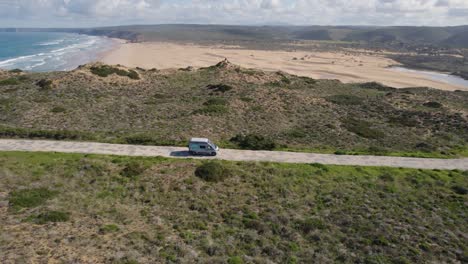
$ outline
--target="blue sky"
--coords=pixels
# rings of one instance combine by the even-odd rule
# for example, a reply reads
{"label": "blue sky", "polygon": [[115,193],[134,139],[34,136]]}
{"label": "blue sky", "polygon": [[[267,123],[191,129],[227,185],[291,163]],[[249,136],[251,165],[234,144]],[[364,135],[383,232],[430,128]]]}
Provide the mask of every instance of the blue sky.
{"label": "blue sky", "polygon": [[419,25],[441,26],[468,24],[468,0],[0,0],[0,27],[83,27],[132,24],[198,23],[203,24],[234,24],[263,25],[281,24],[300,25]]}

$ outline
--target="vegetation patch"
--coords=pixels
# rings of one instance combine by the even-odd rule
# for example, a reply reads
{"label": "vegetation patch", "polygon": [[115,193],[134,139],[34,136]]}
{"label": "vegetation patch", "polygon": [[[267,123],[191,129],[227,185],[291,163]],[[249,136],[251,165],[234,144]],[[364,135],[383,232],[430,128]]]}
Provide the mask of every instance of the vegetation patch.
{"label": "vegetation patch", "polygon": [[37,215],[33,215],[27,218],[26,220],[40,225],[46,224],[51,222],[54,223],[61,222],[65,222],[69,220],[71,215],[67,212],[57,211],[47,211]]}
{"label": "vegetation patch", "polygon": [[210,161],[202,164],[197,167],[195,171],[195,176],[196,176],[208,182],[219,182],[224,180],[230,176],[230,171],[226,166],[221,163],[217,161]]}
{"label": "vegetation patch", "polygon": [[389,92],[387,91],[392,91],[396,90],[396,88],[390,87],[377,82],[369,82],[365,83],[362,83],[358,85],[361,88],[368,89],[372,89],[380,91]]}
{"label": "vegetation patch", "polygon": [[108,225],[104,225],[98,229],[101,234],[113,233],[118,232],[120,229],[118,225],[112,224],[106,224]]}
{"label": "vegetation patch", "polygon": [[103,65],[101,66],[97,66],[91,67],[91,72],[96,75],[102,77],[108,77],[109,75],[116,74],[120,76],[127,77],[131,79],[136,80],[140,79],[139,75],[136,71],[132,70],[127,71],[125,70],[114,67],[107,65]]}
{"label": "vegetation patch", "polygon": [[62,106],[57,106],[51,109],[52,114],[53,113],[62,113],[66,112],[66,108]]}
{"label": "vegetation patch", "polygon": [[220,105],[227,105],[228,103],[226,99],[224,98],[211,98],[204,103],[205,106]]}
{"label": "vegetation patch", "polygon": [[230,139],[230,142],[234,143],[238,146],[243,149],[260,150],[272,150],[276,148],[276,144],[272,139],[259,135],[254,134],[242,135],[240,134]]}
{"label": "vegetation patch", "polygon": [[135,161],[127,163],[121,172],[121,175],[127,178],[134,179],[141,175],[146,169],[141,163]]}
{"label": "vegetation patch", "polygon": [[434,108],[442,108],[443,105],[440,103],[439,102],[431,101],[432,102],[427,102],[423,104],[425,107]]}
{"label": "vegetation patch", "polygon": [[96,140],[96,138],[93,134],[85,132],[74,131],[62,130],[39,130],[23,128],[18,128],[6,127],[0,126],[0,137],[15,138],[36,138],[49,139],[62,140],[66,139],[71,140]]}
{"label": "vegetation patch", "polygon": [[229,91],[233,89],[233,87],[229,85],[223,84],[211,84],[207,86],[207,89],[215,92],[219,92],[224,93]]}
{"label": "vegetation patch", "polygon": [[211,115],[219,115],[228,113],[229,111],[228,107],[227,107],[223,105],[218,105],[214,104],[216,105],[207,105],[202,108],[198,110],[194,111],[194,114]]}
{"label": "vegetation patch", "polygon": [[372,128],[372,124],[369,122],[352,118],[348,118],[343,121],[343,123],[344,127],[349,131],[354,133],[362,137],[370,139],[382,139],[385,135],[382,131]]}
{"label": "vegetation patch", "polygon": [[36,85],[43,89],[49,89],[53,88],[53,81],[48,79],[42,79],[37,82],[36,81]]}
{"label": "vegetation patch", "polygon": [[58,191],[53,191],[46,188],[37,188],[33,189],[26,189],[14,191],[10,194],[9,199],[9,205],[12,210],[18,211],[24,208],[31,208],[39,206],[44,204],[47,200],[52,198],[57,195]]}
{"label": "vegetation patch", "polygon": [[342,105],[359,105],[363,103],[364,101],[364,99],[360,97],[352,95],[342,94],[338,94],[340,95],[336,95],[330,96],[325,98],[326,100],[335,104]]}
{"label": "vegetation patch", "polygon": [[152,134],[142,133],[138,133],[140,134],[135,134],[127,136],[124,137],[122,143],[136,145],[149,145],[170,146],[177,146],[181,144],[181,142],[177,142],[173,140],[163,139],[159,137]]}
{"label": "vegetation patch", "polygon": [[24,72],[20,69],[11,69],[13,70],[9,70],[9,72],[14,73],[20,73]]}
{"label": "vegetation patch", "polygon": [[0,86],[6,86],[19,85],[21,83],[18,79],[14,78],[7,78],[9,79],[0,80]]}

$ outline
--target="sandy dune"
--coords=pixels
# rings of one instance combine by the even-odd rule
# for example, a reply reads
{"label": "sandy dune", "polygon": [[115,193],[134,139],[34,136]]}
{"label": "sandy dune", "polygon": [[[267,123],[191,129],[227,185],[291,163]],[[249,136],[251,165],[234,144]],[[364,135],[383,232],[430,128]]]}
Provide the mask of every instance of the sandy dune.
{"label": "sandy dune", "polygon": [[361,53],[349,52],[332,52],[276,51],[250,50],[217,46],[208,46],[186,45],[170,43],[127,43],[104,55],[101,59],[104,63],[113,64],[120,64],[131,67],[156,68],[160,69],[173,68],[180,68],[189,66],[202,67],[213,65],[226,57],[233,63],[246,67],[274,71],[280,70],[293,74],[323,79],[338,79],[346,83],[355,82],[366,82],[375,81],[398,88],[424,86],[447,90],[468,90],[467,87],[459,86],[433,80],[425,76],[410,72],[399,72],[386,68],[391,65],[398,65],[397,62],[379,55],[365,55]]}

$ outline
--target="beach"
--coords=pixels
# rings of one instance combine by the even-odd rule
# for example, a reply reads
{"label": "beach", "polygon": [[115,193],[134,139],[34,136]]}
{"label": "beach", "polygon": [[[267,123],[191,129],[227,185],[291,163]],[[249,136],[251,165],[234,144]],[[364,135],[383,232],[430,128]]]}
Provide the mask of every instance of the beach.
{"label": "beach", "polygon": [[216,45],[210,46],[204,46],[192,44],[184,44],[160,42],[149,42],[147,43],[122,43],[114,49],[102,55],[101,61],[108,64],[119,64],[130,67],[155,68],[159,69],[180,68],[191,66],[196,68],[210,66],[226,58],[233,63],[248,68],[255,68],[270,71],[282,71],[292,74],[319,79],[337,79],[345,83],[370,82],[377,82],[397,88],[416,87],[430,87],[445,90],[468,90],[466,86],[439,81],[422,74],[412,71],[396,71],[389,68],[393,66],[399,66],[400,64],[379,54],[373,54],[356,51],[340,51],[318,52],[296,51],[272,51],[243,49],[236,47]]}

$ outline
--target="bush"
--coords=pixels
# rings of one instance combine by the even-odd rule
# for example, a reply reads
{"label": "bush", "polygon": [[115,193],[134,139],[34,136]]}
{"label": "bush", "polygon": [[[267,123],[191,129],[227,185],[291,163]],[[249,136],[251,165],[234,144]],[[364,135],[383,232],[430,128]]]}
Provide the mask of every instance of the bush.
{"label": "bush", "polygon": [[461,186],[453,186],[452,189],[455,193],[462,195],[464,195],[468,194],[468,188]]}
{"label": "bush", "polygon": [[15,78],[10,78],[6,79],[0,81],[0,86],[16,85],[20,84],[19,80]]}
{"label": "bush", "polygon": [[0,137],[8,137],[31,138],[40,138],[60,140],[66,139],[73,140],[94,140],[97,138],[90,133],[84,132],[63,130],[37,130],[21,128],[16,128],[4,127],[0,126]]}
{"label": "bush", "polygon": [[121,172],[120,174],[125,177],[134,179],[135,178],[140,175],[145,171],[145,167],[139,163],[137,162],[129,162],[124,168]]}
{"label": "bush", "polygon": [[377,82],[366,82],[368,83],[363,83],[359,84],[360,89],[361,88],[368,89],[374,89],[380,91],[392,91],[397,89],[381,84]]}
{"label": "bush", "polygon": [[45,224],[51,222],[55,223],[58,222],[64,222],[68,221],[70,217],[69,213],[65,212],[57,211],[47,211],[49,212],[45,212],[38,215],[32,216],[26,220],[31,221],[36,224]]}
{"label": "bush", "polygon": [[43,89],[51,89],[53,85],[53,84],[52,80],[44,79],[42,79],[37,82],[36,81],[36,85]]}
{"label": "bush", "polygon": [[234,257],[230,257],[228,260],[228,264],[243,264],[244,262],[241,257],[237,256],[232,256]]}
{"label": "bush", "polygon": [[229,91],[233,89],[231,86],[224,84],[217,84],[215,85],[209,85],[208,84],[207,89],[217,92],[221,92],[223,93]]}
{"label": "bush", "polygon": [[27,189],[15,191],[10,194],[9,199],[9,205],[13,210],[17,211],[24,208],[31,208],[36,207],[43,204],[47,200],[55,196],[58,192],[49,190],[46,188],[37,188],[35,189]]}
{"label": "bush", "polygon": [[227,100],[223,98],[211,98],[204,103],[205,106],[216,105],[227,105]]}
{"label": "bush", "polygon": [[120,229],[117,225],[113,224],[107,224],[109,225],[105,225],[100,228],[99,231],[102,234],[111,233],[119,231]]}
{"label": "bush", "polygon": [[302,77],[302,76],[298,78],[307,84],[312,85],[312,84],[316,84],[318,82],[314,79],[309,77]]}
{"label": "bush", "polygon": [[20,73],[24,72],[20,69],[13,69],[8,72],[12,73]]}
{"label": "bush", "polygon": [[132,70],[130,70],[127,75],[130,79],[132,79],[136,80],[140,79],[139,75],[136,71]]}
{"label": "bush", "polygon": [[326,227],[322,220],[313,218],[309,218],[309,219],[297,221],[297,229],[301,231],[302,233],[307,235],[308,234],[313,231],[319,229],[325,229]]}
{"label": "bush", "polygon": [[101,77],[108,77],[109,75],[116,74],[120,76],[127,77],[131,79],[136,79],[134,80],[140,79],[140,78],[137,72],[133,70],[128,71],[113,67],[106,65],[101,65],[103,66],[95,67],[91,67],[91,73],[92,73]]}
{"label": "bush", "polygon": [[305,138],[307,135],[307,131],[303,130],[305,129],[298,128],[294,128],[290,130],[286,133],[286,135],[287,137],[299,139],[300,138]]}
{"label": "bush", "polygon": [[237,144],[240,148],[244,149],[259,150],[272,150],[276,148],[276,144],[272,139],[266,138],[262,136],[253,134],[250,134],[246,135],[237,135],[229,140],[232,141],[230,142]]}
{"label": "bush", "polygon": [[438,102],[430,101],[432,102],[427,102],[423,104],[423,106],[431,108],[441,108],[442,106],[442,104]]}
{"label": "bush", "polygon": [[61,106],[57,106],[51,109],[52,114],[53,113],[61,113],[66,112],[66,108],[65,108]]}
{"label": "bush", "polygon": [[196,168],[195,172],[195,176],[196,176],[208,182],[218,182],[222,181],[227,178],[230,174],[230,172],[224,165],[217,161],[212,161],[204,163]]}
{"label": "bush", "polygon": [[209,105],[195,111],[194,114],[209,114],[207,115],[216,114],[224,114],[229,112],[229,111],[227,107],[223,105]]}
{"label": "bush", "polygon": [[362,137],[370,139],[379,139],[384,137],[385,135],[384,133],[378,130],[371,128],[371,123],[367,122],[368,121],[358,120],[353,118],[349,118],[343,121],[344,126],[347,130],[356,134]]}
{"label": "bush", "polygon": [[338,94],[340,95],[336,95],[330,96],[325,98],[326,100],[335,104],[342,105],[356,105],[363,104],[361,103],[365,100],[363,98],[356,96],[352,95]]}
{"label": "bush", "polygon": [[437,148],[430,144],[423,142],[416,144],[415,147],[417,150],[424,152],[432,152],[436,150]]}

